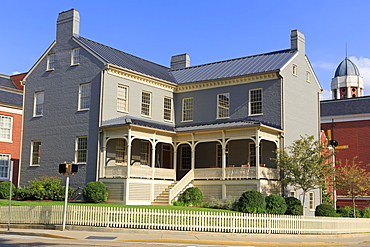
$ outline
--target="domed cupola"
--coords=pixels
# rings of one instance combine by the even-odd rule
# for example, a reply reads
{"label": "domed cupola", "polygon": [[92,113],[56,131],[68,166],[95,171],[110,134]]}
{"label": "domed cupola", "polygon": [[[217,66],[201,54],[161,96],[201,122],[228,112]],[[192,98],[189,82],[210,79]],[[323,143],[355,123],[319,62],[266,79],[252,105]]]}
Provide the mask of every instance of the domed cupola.
{"label": "domed cupola", "polygon": [[332,79],[331,86],[331,90],[333,94],[333,99],[338,99],[358,97],[363,96],[364,83],[362,78],[356,65],[350,60],[346,57],[338,66],[335,72],[334,78]]}

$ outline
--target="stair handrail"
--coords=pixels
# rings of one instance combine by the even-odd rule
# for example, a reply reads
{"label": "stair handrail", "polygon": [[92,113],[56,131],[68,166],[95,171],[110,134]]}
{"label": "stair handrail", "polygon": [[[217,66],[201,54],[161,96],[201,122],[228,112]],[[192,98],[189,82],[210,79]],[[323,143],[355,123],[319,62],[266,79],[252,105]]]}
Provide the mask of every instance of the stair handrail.
{"label": "stair handrail", "polygon": [[187,186],[194,180],[194,169],[192,169],[172,188],[170,189],[169,194],[169,205],[171,205],[172,200]]}

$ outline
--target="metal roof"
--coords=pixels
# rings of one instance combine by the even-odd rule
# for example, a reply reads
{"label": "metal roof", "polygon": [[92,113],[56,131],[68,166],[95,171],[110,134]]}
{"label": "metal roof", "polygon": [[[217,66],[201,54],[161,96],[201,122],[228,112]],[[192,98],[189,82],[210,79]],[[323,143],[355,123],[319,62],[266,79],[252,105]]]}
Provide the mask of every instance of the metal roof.
{"label": "metal roof", "polygon": [[193,82],[234,77],[271,71],[279,70],[295,55],[296,51],[288,50],[281,51],[240,58],[202,65],[171,70],[171,75],[175,78],[175,82],[179,84]]}
{"label": "metal roof", "polygon": [[359,114],[370,113],[370,96],[366,96],[364,97],[357,97],[353,98],[341,99],[322,101],[320,103],[320,113],[321,117],[334,116],[348,115]]}
{"label": "metal roof", "polygon": [[139,118],[137,118],[130,116],[123,116],[116,118],[112,119],[103,121],[102,125],[103,129],[105,127],[109,127],[125,125],[131,124],[146,127],[152,128],[169,131],[174,131],[174,125],[165,124],[160,122],[148,120],[144,120]]}
{"label": "metal roof", "polygon": [[169,68],[143,59],[121,51],[79,36],[75,36],[76,39],[96,54],[106,62],[115,65],[135,71],[147,75],[151,76],[168,81],[173,82],[173,80],[168,71]]}
{"label": "metal roof", "polygon": [[0,89],[0,103],[3,103],[18,106],[22,106],[23,104],[23,96],[21,93],[17,93],[5,90]]}
{"label": "metal roof", "polygon": [[0,75],[0,86],[14,89],[18,89],[17,88],[13,82],[10,78],[11,77],[7,77]]}
{"label": "metal roof", "polygon": [[335,77],[341,76],[354,75],[359,76],[360,74],[358,69],[356,65],[350,60],[346,57],[338,66],[335,72],[334,78]]}

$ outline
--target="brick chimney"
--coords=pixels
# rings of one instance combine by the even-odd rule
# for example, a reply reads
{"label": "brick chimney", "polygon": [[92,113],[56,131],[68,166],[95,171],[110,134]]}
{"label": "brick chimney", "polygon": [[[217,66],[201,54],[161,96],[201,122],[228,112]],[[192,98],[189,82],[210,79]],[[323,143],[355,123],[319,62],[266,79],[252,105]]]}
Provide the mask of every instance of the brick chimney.
{"label": "brick chimney", "polygon": [[291,33],[291,50],[295,50],[301,52],[299,53],[305,54],[305,38],[304,34],[297,30],[292,30]]}
{"label": "brick chimney", "polygon": [[79,36],[80,17],[79,13],[76,9],[73,9],[59,13],[57,21],[57,29],[56,38],[57,42],[63,40],[67,39],[68,41],[74,34]]}
{"label": "brick chimney", "polygon": [[182,54],[180,55],[172,56],[171,59],[170,68],[172,69],[176,69],[180,68],[189,67],[190,65],[190,56],[187,54]]}

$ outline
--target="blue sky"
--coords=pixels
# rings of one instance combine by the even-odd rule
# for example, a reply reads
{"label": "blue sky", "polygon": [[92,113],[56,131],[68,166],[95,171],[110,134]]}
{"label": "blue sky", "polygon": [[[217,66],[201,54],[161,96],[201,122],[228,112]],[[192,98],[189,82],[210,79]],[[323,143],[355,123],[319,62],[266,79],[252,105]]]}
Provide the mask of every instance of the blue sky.
{"label": "blue sky", "polygon": [[172,55],[188,53],[191,59],[191,65],[195,65],[269,52],[290,48],[290,30],[298,29],[306,35],[306,53],[324,90],[323,97],[329,98],[330,83],[336,67],[346,56],[345,46],[348,45],[348,56],[359,68],[365,82],[365,94],[370,93],[370,22],[369,17],[370,1],[364,0],[345,1],[341,0],[299,0],[264,1],[240,0],[188,0],[184,1],[114,0],[109,1],[81,0],[46,1],[42,0],[14,0],[1,2],[0,28],[1,32],[0,47],[0,74],[11,75],[15,73],[28,71],[55,38],[55,27],[58,13],[74,8],[79,10],[81,18],[80,35],[93,40],[168,67]]}

